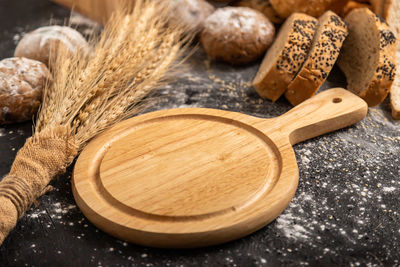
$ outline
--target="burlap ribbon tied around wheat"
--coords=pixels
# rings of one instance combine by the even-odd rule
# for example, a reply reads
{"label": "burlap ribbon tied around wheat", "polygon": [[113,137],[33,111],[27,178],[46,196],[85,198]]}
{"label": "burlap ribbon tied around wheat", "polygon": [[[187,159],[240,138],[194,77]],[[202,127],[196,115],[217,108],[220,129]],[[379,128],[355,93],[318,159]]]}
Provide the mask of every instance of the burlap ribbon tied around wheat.
{"label": "burlap ribbon tied around wheat", "polygon": [[178,23],[171,14],[171,6],[168,1],[134,0],[136,1],[119,1],[114,12],[99,36],[93,36],[91,43],[94,52],[89,56],[78,49],[74,55],[64,51],[61,46],[56,48],[56,58],[51,67],[54,81],[46,83],[43,94],[41,107],[36,119],[34,136],[28,139],[25,145],[18,153],[10,172],[0,183],[0,246],[8,234],[15,226],[17,221],[36,200],[47,191],[49,182],[59,174],[64,173],[67,166],[71,164],[76,155],[85,147],[87,143],[99,134],[124,119],[140,113],[151,104],[151,95],[171,78],[181,64],[187,57],[186,52],[195,34],[186,32],[186,25]]}
{"label": "burlap ribbon tied around wheat", "polygon": [[58,175],[65,172],[66,167],[71,164],[72,161],[77,154],[77,147],[73,137],[67,127],[60,126],[55,128],[47,129],[42,132],[36,134],[27,140],[25,144],[18,153],[14,162],[8,175],[4,177],[0,183],[0,245],[4,240],[8,234],[15,226],[19,218],[23,216],[27,209],[42,195],[48,191],[48,185],[50,181]]}

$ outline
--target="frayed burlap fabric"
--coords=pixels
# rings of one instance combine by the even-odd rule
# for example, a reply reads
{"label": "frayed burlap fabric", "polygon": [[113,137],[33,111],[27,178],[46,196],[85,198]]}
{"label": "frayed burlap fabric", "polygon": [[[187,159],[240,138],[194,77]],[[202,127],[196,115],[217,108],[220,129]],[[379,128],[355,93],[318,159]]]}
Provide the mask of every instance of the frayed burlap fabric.
{"label": "frayed burlap fabric", "polygon": [[25,144],[19,151],[8,175],[1,180],[0,185],[0,245],[15,226],[19,218],[23,216],[27,209],[42,195],[48,191],[48,185],[50,181],[58,175],[64,172],[67,166],[70,165],[77,153],[77,147],[67,127],[60,126],[52,129],[48,129],[36,134],[27,140]]}

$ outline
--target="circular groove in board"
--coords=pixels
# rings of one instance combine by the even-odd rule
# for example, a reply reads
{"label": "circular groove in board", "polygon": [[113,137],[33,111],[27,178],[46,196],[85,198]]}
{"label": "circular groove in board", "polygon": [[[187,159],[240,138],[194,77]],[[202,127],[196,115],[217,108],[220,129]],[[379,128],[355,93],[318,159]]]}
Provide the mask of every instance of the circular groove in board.
{"label": "circular groove in board", "polygon": [[148,121],[136,125],[134,130],[129,130],[129,134],[115,140],[105,154],[100,166],[99,177],[102,186],[108,195],[131,210],[130,214],[140,213],[154,216],[182,219],[190,219],[194,220],[234,211],[256,200],[260,195],[269,191],[277,176],[277,158],[271,147],[271,142],[246,125],[237,123],[231,123],[222,118],[186,115],[188,116],[176,116]]}
{"label": "circular groove in board", "polygon": [[[75,165],[72,182],[72,189],[77,204],[88,219],[98,227],[108,233],[122,239],[142,245],[161,247],[197,247],[225,242],[248,234],[260,228],[275,218],[288,204],[295,191],[298,179],[294,156],[286,135],[280,135],[271,140],[264,131],[268,121],[243,114],[209,109],[178,109],[148,113],[119,123],[90,142],[80,155]],[[282,154],[293,158],[292,162],[282,169]],[[276,138],[286,140],[283,145],[276,146]],[[286,174],[284,178],[280,177],[282,172]]]}
{"label": "circular groove in board", "polygon": [[294,195],[298,184],[298,170],[292,144],[350,125],[361,120],[367,114],[368,106],[362,99],[343,89],[338,88],[325,91],[302,103],[287,113],[276,118],[263,119],[228,111],[198,108],[165,110],[144,114],[119,123],[92,140],[81,153],[75,165],[72,182],[72,190],[77,204],[86,217],[95,225],[106,232],[119,238],[142,245],[173,248],[187,248],[218,244],[242,237],[259,229],[275,219],[287,206]]}

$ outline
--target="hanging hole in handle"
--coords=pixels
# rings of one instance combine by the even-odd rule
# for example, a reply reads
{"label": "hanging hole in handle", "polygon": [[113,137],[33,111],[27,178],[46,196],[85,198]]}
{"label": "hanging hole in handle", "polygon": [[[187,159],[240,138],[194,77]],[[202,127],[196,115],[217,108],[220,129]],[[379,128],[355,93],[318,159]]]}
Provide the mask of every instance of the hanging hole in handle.
{"label": "hanging hole in handle", "polygon": [[334,103],[338,103],[342,102],[342,99],[340,98],[335,98],[331,101]]}

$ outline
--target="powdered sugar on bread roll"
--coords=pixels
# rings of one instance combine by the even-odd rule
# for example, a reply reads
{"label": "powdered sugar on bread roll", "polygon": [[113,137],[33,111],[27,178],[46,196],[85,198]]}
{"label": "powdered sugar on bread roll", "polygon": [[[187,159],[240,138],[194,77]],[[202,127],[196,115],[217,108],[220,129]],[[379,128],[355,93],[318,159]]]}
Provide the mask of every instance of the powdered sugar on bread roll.
{"label": "powdered sugar on bread roll", "polygon": [[366,101],[369,106],[375,106],[382,102],[386,97],[394,81],[396,69],[395,61],[396,45],[396,39],[394,34],[390,29],[387,23],[367,8],[362,8],[351,11],[345,19],[349,30],[349,36],[344,42],[341,54],[339,58],[338,64],[346,76],[347,80],[347,89],[358,95]]}
{"label": "powdered sugar on bread roll", "polygon": [[0,124],[19,122],[29,120],[35,115],[39,107],[42,95],[42,91],[47,81],[51,80],[51,76],[46,66],[41,62],[24,58],[8,58],[0,61]]}
{"label": "powdered sugar on bread roll", "polygon": [[282,26],[278,34],[276,39],[264,58],[262,63],[253,81],[253,85],[260,96],[271,100],[276,101],[285,91],[292,80],[298,72],[306,59],[310,49],[318,21],[313,17],[300,13],[294,13],[288,18]]}
{"label": "powdered sugar on bread roll", "polygon": [[57,52],[56,50],[61,47],[65,51],[72,55],[78,52],[78,50],[88,54],[89,49],[89,45],[83,36],[77,31],[69,27],[63,26],[54,26],[48,26],[39,28],[25,35],[21,40],[17,46],[14,55],[16,57],[23,57],[40,61],[48,65],[51,55],[54,56]]}
{"label": "powdered sugar on bread roll", "polygon": [[327,78],[337,59],[343,43],[348,33],[346,23],[337,15],[331,11],[327,11],[324,15],[319,18],[318,27],[314,36],[313,43],[308,56],[305,62],[299,72],[294,79],[289,85],[287,90],[285,96],[292,105],[297,105],[314,95]]}
{"label": "powdered sugar on bread roll", "polygon": [[248,63],[258,58],[263,54],[273,41],[275,33],[275,29],[273,25],[264,15],[257,11],[249,8],[241,7],[225,7],[217,10],[211,15],[207,19],[204,24],[204,30],[202,31],[200,41],[203,48],[209,57],[215,60],[220,60],[235,65]]}

